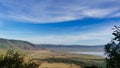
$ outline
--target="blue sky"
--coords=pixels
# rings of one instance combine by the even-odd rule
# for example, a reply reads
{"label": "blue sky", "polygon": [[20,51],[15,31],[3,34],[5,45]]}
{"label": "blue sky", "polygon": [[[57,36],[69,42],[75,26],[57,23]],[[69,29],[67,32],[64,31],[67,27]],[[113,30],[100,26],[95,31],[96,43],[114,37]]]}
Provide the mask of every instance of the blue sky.
{"label": "blue sky", "polygon": [[33,43],[40,44],[69,44],[92,45],[98,45],[105,44],[110,41],[111,37],[112,39],[112,34],[111,34],[113,26],[116,25],[120,25],[120,1],[118,0],[83,0],[38,0],[0,0],[0,38],[17,39],[29,41]]}

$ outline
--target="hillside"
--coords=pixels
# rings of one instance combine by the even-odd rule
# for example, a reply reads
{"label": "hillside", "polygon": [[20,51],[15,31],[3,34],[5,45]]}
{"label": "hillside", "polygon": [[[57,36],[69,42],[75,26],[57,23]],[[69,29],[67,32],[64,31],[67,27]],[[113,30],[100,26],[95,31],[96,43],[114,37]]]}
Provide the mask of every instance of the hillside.
{"label": "hillside", "polygon": [[7,49],[5,50],[12,49],[17,49],[30,50],[39,49],[36,47],[37,46],[29,42],[25,41],[17,40],[13,40],[0,38],[0,49]]}

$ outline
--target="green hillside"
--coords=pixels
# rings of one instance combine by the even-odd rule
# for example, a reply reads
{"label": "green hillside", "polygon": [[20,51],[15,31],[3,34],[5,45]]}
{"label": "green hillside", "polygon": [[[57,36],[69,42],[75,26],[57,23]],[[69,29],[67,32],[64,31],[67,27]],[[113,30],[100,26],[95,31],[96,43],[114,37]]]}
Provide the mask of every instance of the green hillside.
{"label": "green hillside", "polygon": [[31,50],[38,49],[35,45],[31,43],[26,41],[16,40],[12,40],[0,38],[0,49],[7,49],[5,50],[14,49],[18,49],[16,50],[20,49],[27,50]]}

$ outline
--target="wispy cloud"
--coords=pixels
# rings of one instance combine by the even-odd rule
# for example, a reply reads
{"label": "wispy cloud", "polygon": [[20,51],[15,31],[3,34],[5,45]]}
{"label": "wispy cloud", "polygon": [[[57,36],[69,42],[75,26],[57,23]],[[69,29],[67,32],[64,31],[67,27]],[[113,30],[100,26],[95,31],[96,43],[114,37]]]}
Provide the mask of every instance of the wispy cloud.
{"label": "wispy cloud", "polygon": [[[68,21],[72,20],[81,19],[85,17],[96,17],[100,18],[98,17],[108,17],[109,15],[110,14],[118,10],[120,10],[119,6],[120,2],[115,0],[99,0],[101,1],[95,0],[92,1],[88,0],[83,0],[85,1],[81,0],[39,0],[41,1],[35,0],[29,0],[29,2],[26,0],[15,0],[17,1],[13,0],[0,0],[1,5],[0,6],[0,18],[10,19],[22,21],[26,21],[36,23],[48,23],[55,22]],[[115,14],[110,15],[112,16]],[[114,6],[111,6],[112,5]]]}
{"label": "wispy cloud", "polygon": [[[90,33],[86,33],[80,34],[82,33],[75,35],[51,35],[39,36],[35,36],[27,37],[23,39],[22,37],[22,41],[23,40],[27,40],[31,42],[41,44],[39,43],[44,44],[77,44],[86,45],[84,44],[91,45],[96,45],[101,44],[102,41],[102,44],[105,44],[110,41],[111,37],[111,31],[107,31],[109,30],[105,31],[95,32]],[[92,40],[94,41],[91,41]]]}
{"label": "wispy cloud", "polygon": [[[0,37],[7,38],[20,39],[30,41],[34,43],[39,43],[58,44],[97,44],[106,43],[110,40],[111,36],[111,30],[108,29],[110,29],[114,26],[112,25],[120,25],[119,22],[120,22],[119,17],[120,19],[120,1],[118,0],[0,0]],[[40,23],[46,23],[44,24],[39,24]],[[7,25],[4,24],[8,23],[7,24]],[[76,21],[71,21],[74,20]],[[34,24],[35,23],[36,23],[38,24]],[[51,23],[53,24],[48,24]]]}
{"label": "wispy cloud", "polygon": [[[51,27],[49,28],[47,29],[43,28],[42,30],[46,32],[44,33],[43,31],[43,35],[39,28],[36,28],[39,30],[31,30],[35,28],[35,26],[33,25],[31,26],[32,23],[28,23],[26,24],[31,24],[29,25],[27,25],[23,27],[23,25],[19,25],[23,23],[20,23],[18,24],[21,28],[9,29],[12,28],[16,27],[16,25],[15,25],[4,30],[0,29],[0,37],[5,38],[13,39],[17,39],[29,41],[36,44],[36,43],[41,44],[74,44],[89,45],[96,45],[105,44],[109,42],[111,40],[112,36],[112,30],[111,30],[114,25],[120,25],[120,22],[112,22],[114,21],[110,22],[111,21],[107,22],[101,22],[98,24],[91,24],[87,26],[87,25],[72,27],[72,26],[66,30],[64,27],[60,27],[60,28],[56,30],[56,26],[54,27],[52,27],[54,30],[50,29]],[[83,28],[80,30],[78,30],[78,28]],[[29,29],[28,26],[29,26],[31,27]],[[63,24],[65,23],[61,23],[59,24]],[[40,27],[42,26],[37,25]],[[20,29],[23,28],[25,29]],[[77,32],[76,30],[77,27]],[[64,33],[65,31],[65,35]],[[26,29],[27,28],[27,31]],[[48,30],[49,29],[51,30]]]}
{"label": "wispy cloud", "polygon": [[83,11],[83,14],[87,16],[85,17],[94,17],[103,18],[110,14],[116,10],[119,10],[117,9],[87,9]]}

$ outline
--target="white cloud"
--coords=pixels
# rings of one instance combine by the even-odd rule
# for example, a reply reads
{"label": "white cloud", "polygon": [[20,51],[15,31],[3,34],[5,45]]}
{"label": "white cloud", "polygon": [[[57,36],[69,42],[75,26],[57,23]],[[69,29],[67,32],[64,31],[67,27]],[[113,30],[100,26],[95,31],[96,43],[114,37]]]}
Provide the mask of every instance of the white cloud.
{"label": "white cloud", "polygon": [[[88,0],[82,1],[84,0],[39,0],[41,1],[35,0],[29,0],[29,3],[28,0],[0,0],[1,5],[0,12],[1,10],[0,14],[0,18],[4,18],[16,20],[22,21],[26,21],[36,23],[48,23],[55,22],[68,21],[72,20],[81,19],[85,17],[107,17],[107,15],[108,15],[115,11],[119,9],[118,5],[116,5],[120,3],[119,1],[109,0],[94,0],[92,1]],[[117,4],[113,6],[114,7],[110,6],[112,1],[113,2]],[[102,6],[106,4],[107,2],[109,6],[108,7],[104,7]]]}
{"label": "white cloud", "polygon": [[[88,33],[73,35],[49,35],[45,36],[47,35],[43,36],[33,36],[24,38],[24,39],[22,37],[22,40],[25,40],[35,43],[40,44],[81,44],[86,45],[84,44],[91,45],[105,44],[110,41],[111,37],[111,31],[102,31],[102,32]],[[101,43],[102,42],[97,42],[99,41],[98,40],[103,42]],[[92,40],[91,42],[89,41]]]}
{"label": "white cloud", "polygon": [[113,16],[114,17],[120,17],[120,13],[118,13]]}
{"label": "white cloud", "polygon": [[83,10],[83,14],[89,17],[101,17],[99,18],[104,17],[107,15],[108,15],[118,9],[88,9],[84,11]]}
{"label": "white cloud", "polygon": [[[112,28],[114,24],[119,25],[119,22],[111,22],[110,24],[110,22],[107,24],[101,24],[104,26],[102,26],[98,24],[99,25],[94,25],[95,30],[96,31],[92,30],[85,32],[81,32],[81,31],[78,33],[79,32],[75,33],[71,34],[71,32],[69,35],[69,33],[65,35],[64,34],[60,34],[56,33],[58,34],[53,34],[39,35],[40,34],[35,35],[31,35],[31,32],[26,32],[22,33],[18,31],[17,32],[11,31],[2,31],[0,29],[1,34],[0,32],[0,36],[3,38],[16,39],[17,39],[29,41],[33,43],[44,44],[71,44],[69,45],[74,44],[89,45],[99,45],[108,43],[111,39],[112,37],[112,33],[111,35],[112,31],[111,28]],[[86,26],[86,28],[87,28],[91,26]],[[10,36],[8,35],[13,34]]]}

